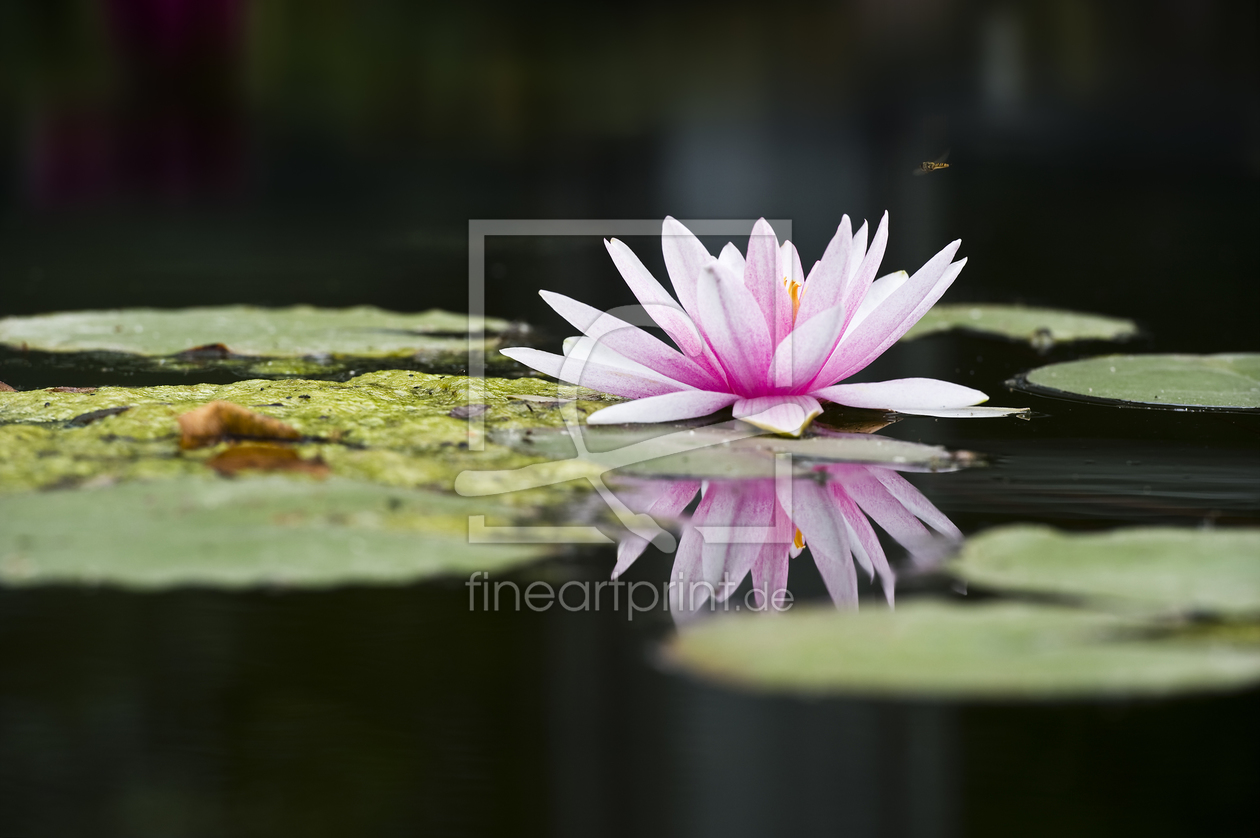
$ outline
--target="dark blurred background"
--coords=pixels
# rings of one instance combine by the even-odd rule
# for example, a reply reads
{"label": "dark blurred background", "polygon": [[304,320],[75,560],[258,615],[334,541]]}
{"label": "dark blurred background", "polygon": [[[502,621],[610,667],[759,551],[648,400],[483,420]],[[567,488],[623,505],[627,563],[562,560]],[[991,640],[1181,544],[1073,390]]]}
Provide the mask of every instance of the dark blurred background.
{"label": "dark blurred background", "polygon": [[[401,310],[465,307],[469,218],[790,217],[807,266],[818,257],[843,212],[873,220],[889,209],[893,229],[886,267],[912,269],[952,238],[962,237],[970,264],[948,299],[1030,302],[1135,317],[1154,334],[1157,348],[1200,351],[1259,348],[1252,320],[1260,306],[1260,17],[1256,1],[876,0],[830,4],[652,3],[615,7],[354,0],[8,0],[0,5],[0,315],[77,308],[221,303],[375,305]],[[608,305],[629,299],[597,241],[493,243],[488,252],[489,312],[560,326],[533,294],[541,284]],[[911,170],[950,149],[950,169],[919,178]],[[659,268],[659,244],[647,239],[631,243]]]}

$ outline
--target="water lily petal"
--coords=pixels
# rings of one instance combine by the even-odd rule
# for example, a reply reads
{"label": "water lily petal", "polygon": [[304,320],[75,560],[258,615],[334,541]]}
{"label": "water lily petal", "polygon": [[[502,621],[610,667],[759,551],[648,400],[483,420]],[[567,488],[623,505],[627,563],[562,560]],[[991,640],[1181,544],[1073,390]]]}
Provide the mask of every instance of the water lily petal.
{"label": "water lily petal", "polygon": [[918,321],[944,293],[957,277],[967,262],[965,258],[955,263],[948,262],[961,243],[956,240],[935,256],[864,319],[859,326],[848,329],[842,338],[832,360],[842,360],[833,371],[830,360],[824,373],[836,375],[831,381],[841,380],[859,371],[880,355]]}
{"label": "water lily petal", "polygon": [[680,391],[642,397],[636,397],[635,401],[615,405],[596,411],[587,418],[588,424],[648,423],[674,421],[705,416],[732,404],[738,397],[732,394],[687,389]]}
{"label": "water lily petal", "polygon": [[[768,319],[771,324],[776,346],[790,333],[796,320],[797,308],[805,279],[799,254],[796,248],[790,241],[786,241],[779,248],[776,274],[780,281],[775,285],[773,311],[768,314]],[[795,293],[790,289],[795,288]]]}
{"label": "water lily petal", "polygon": [[563,295],[543,290],[539,294],[554,310],[591,339],[623,356],[665,376],[701,389],[717,387],[724,383],[717,380],[698,364],[650,334],[614,316]]}
{"label": "water lily petal", "polygon": [[780,544],[768,543],[763,546],[751,570],[752,581],[755,605],[758,610],[766,610],[771,607],[781,611],[785,604],[790,560],[786,547]]}
{"label": "water lily petal", "polygon": [[856,502],[846,493],[842,484],[833,484],[831,490],[839,511],[848,528],[851,547],[855,556],[870,575],[878,574],[888,603],[893,604],[895,586],[895,575],[888,563],[886,556],[878,537],[869,521]]}
{"label": "water lily petal", "polygon": [[861,510],[878,524],[896,541],[910,551],[912,555],[932,552],[933,539],[930,533],[917,517],[894,497],[883,483],[870,474],[867,469],[853,470],[842,480],[845,493],[860,506]]}
{"label": "water lily petal", "polygon": [[737,277],[714,259],[701,271],[697,299],[703,313],[699,320],[701,331],[725,370],[729,379],[736,389],[747,393],[764,389],[772,350],[769,330],[762,312],[752,294]]}
{"label": "water lily petal", "polygon": [[925,378],[908,378],[888,381],[834,385],[813,391],[813,395],[851,407],[871,409],[898,410],[957,408],[969,406],[985,401],[988,397],[983,392],[950,382]]}
{"label": "water lily petal", "polygon": [[846,328],[849,330],[854,329],[895,291],[901,287],[910,277],[903,269],[875,280],[870,286],[860,305]]}
{"label": "water lily petal", "polygon": [[778,344],[771,363],[771,369],[775,385],[790,390],[795,389],[812,381],[830,356],[840,338],[844,323],[840,305],[823,311],[792,329],[783,341]]}
{"label": "water lily petal", "polygon": [[672,394],[701,392],[689,388],[683,384],[660,377],[647,376],[627,369],[612,367],[589,360],[584,363],[569,360],[568,356],[561,356],[526,347],[515,347],[499,350],[502,354],[530,367],[558,379],[627,398],[637,399]]}
{"label": "water lily petal", "polygon": [[667,216],[664,220],[662,234],[662,248],[667,271],[681,304],[694,320],[698,320],[698,314],[696,290],[701,271],[713,258],[701,242],[683,225],[675,219]]}
{"label": "water lily petal", "polygon": [[852,609],[857,607],[858,590],[855,568],[851,557],[847,530],[836,509],[830,493],[826,488],[812,481],[793,481],[793,520],[802,532],[829,593],[837,607]]}
{"label": "water lily petal", "polygon": [[738,400],[734,404],[734,414],[736,418],[768,431],[775,433],[797,437],[805,430],[815,417],[823,411],[821,405],[814,397],[802,395],[786,395],[784,396],[769,396]]}
{"label": "water lily petal", "polygon": [[693,517],[693,521],[683,528],[671,573],[669,589],[670,609],[677,619],[683,620],[699,611],[710,595],[708,586],[703,583],[702,568],[703,539],[696,527],[698,521],[702,522],[711,503],[710,497],[707,493],[702,499]]}
{"label": "water lily petal", "polygon": [[877,469],[873,468],[868,470],[875,478],[881,482],[895,500],[938,532],[954,540],[962,540],[963,535],[956,525],[938,509],[915,487],[901,475],[890,469]]}
{"label": "water lily petal", "polygon": [[723,248],[719,255],[718,260],[734,273],[743,277],[746,267],[746,261],[743,255],[734,243],[728,242]]}
{"label": "water lily petal", "polygon": [[816,263],[807,277],[801,298],[797,319],[804,322],[824,310],[840,304],[845,294],[847,276],[846,271],[849,252],[852,245],[851,223],[848,216],[844,215],[836,233],[828,245],[821,260]]}
{"label": "water lily petal", "polygon": [[[650,503],[642,505],[642,511],[655,518],[668,520],[677,518],[695,497],[700,488],[700,481],[670,481],[663,484],[655,483],[659,493]],[[650,542],[641,536],[632,533],[628,533],[623,536],[618,545],[617,560],[611,578],[618,579],[646,549]]]}
{"label": "water lily petal", "polygon": [[[783,299],[781,277],[778,270],[779,258],[779,243],[773,230],[765,219],[761,218],[754,224],[748,243],[746,263],[742,278],[744,286],[748,289],[765,321],[768,334],[774,334]],[[791,314],[790,297],[788,301],[787,316]]]}
{"label": "water lily petal", "polygon": [[605,245],[615,265],[631,290],[652,319],[661,327],[688,357],[694,357],[701,354],[703,344],[697,328],[691,318],[678,303],[651,274],[629,247],[616,238],[605,241]]}
{"label": "water lily petal", "polygon": [[881,264],[886,248],[888,236],[888,213],[885,211],[868,249],[847,287],[848,296],[841,303],[852,320],[860,308],[860,304],[869,293],[870,288]]}

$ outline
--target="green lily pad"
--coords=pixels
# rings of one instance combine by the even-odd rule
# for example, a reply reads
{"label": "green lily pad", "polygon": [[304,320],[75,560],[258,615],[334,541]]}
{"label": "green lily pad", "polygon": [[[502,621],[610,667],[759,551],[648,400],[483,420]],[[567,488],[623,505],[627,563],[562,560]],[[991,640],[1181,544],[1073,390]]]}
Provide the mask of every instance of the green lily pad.
{"label": "green lily pad", "polygon": [[354,583],[403,583],[431,577],[510,568],[544,556],[547,546],[469,543],[468,515],[505,518],[504,509],[482,500],[475,503],[436,492],[392,488],[339,479],[318,482],[270,477],[247,479],[185,478],[81,490],[0,495],[0,584],[104,584],[147,589],[180,586],[326,586]]}
{"label": "green lily pad", "polygon": [[[223,306],[166,310],[150,309],[68,312],[0,319],[0,344],[12,351],[43,353],[50,363],[82,368],[89,360],[135,371],[227,370],[242,375],[273,378],[338,374],[350,369],[399,368],[452,372],[467,367],[469,316],[437,310],[405,315],[366,306],[341,309],[323,309],[306,306],[270,309],[246,306]],[[487,364],[494,369],[518,369],[518,365],[493,350],[509,334],[515,344],[522,339],[520,328],[502,320],[482,318]]]}
{"label": "green lily pad", "polygon": [[[301,434],[296,446],[303,457],[321,456],[335,475],[398,486],[429,486],[450,490],[456,475],[465,470],[509,469],[546,460],[543,455],[519,451],[487,440],[485,432],[514,427],[555,427],[563,424],[555,384],[536,379],[472,379],[393,370],[366,374],[345,382],[298,380],[262,381],[135,388],[103,387],[88,392],[26,391],[0,393],[0,492],[53,487],[104,479],[151,479],[206,472],[205,461],[222,451],[222,446],[181,452],[177,416],[215,400],[228,401],[287,423]],[[599,395],[583,389],[569,406],[579,417],[608,404]],[[546,494],[556,501],[573,487],[550,486]],[[540,496],[525,497],[521,503],[541,503]],[[477,405],[479,413],[472,417],[468,405]]]}
{"label": "green lily pad", "polygon": [[1186,613],[1203,612],[1230,616],[1260,614],[1260,529],[1199,530],[1170,528],[1130,528],[1101,533],[1069,534],[1045,526],[1019,525],[993,529],[969,540],[949,569],[962,579],[988,588],[1089,598],[1111,607],[1149,609]]}
{"label": "green lily pad", "polygon": [[[768,435],[740,421],[692,428],[647,425],[632,428],[585,426],[580,430],[587,450],[584,460],[629,475],[652,477],[686,477],[712,479],[765,478],[774,477],[777,455],[791,454],[794,472],[801,476],[820,463],[847,462],[884,465],[907,471],[952,471],[975,463],[975,454],[869,434],[828,435],[812,433],[797,439]],[[492,433],[491,438],[517,450],[541,454],[557,461],[576,457],[578,451],[567,429],[532,429],[506,428]]]}
{"label": "green lily pad", "polygon": [[962,330],[1027,342],[1040,351],[1055,344],[1079,341],[1123,341],[1134,337],[1139,333],[1136,324],[1130,320],[1056,309],[996,304],[937,304],[909,330],[901,340],[911,340],[944,331]]}
{"label": "green lily pad", "polygon": [[1036,699],[1147,696],[1242,687],[1260,681],[1260,647],[1156,633],[1144,623],[1114,615],[1025,604],[954,605],[935,602],[911,602],[893,611],[878,609],[849,612],[804,607],[782,614],[724,616],[682,632],[667,646],[668,659],[698,674],[744,687],[807,694],[839,693],[965,699]]}
{"label": "green lily pad", "polygon": [[1014,387],[1033,392],[1157,408],[1260,409],[1260,353],[1244,354],[1192,355],[1163,354],[1106,356],[1043,366],[1010,383]]}

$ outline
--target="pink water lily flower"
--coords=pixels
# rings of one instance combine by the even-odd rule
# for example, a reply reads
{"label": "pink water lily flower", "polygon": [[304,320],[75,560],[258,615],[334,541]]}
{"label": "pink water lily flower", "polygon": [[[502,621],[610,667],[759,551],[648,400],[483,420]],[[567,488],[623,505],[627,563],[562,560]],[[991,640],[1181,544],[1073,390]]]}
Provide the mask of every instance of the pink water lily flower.
{"label": "pink water lily flower", "polygon": [[664,422],[700,417],[732,405],[735,417],[776,433],[799,436],[822,409],[820,399],[854,407],[943,416],[986,400],[984,392],[927,377],[868,383],[839,383],[867,367],[923,316],[959,275],[967,259],[952,261],[961,241],[951,242],[911,276],[902,271],[876,279],[887,241],[888,219],[886,212],[867,247],[867,224],[853,234],[848,216],[807,277],[793,243],[780,243],[764,218],[754,226],[745,255],[729,242],[716,259],[680,221],[666,217],[662,237],[664,260],[678,299],[673,298],[626,245],[615,239],[604,242],[615,264],[651,319],[676,343],[677,349],[626,321],[559,294],[542,290],[544,299],[585,336],[567,341],[564,357],[526,347],[501,350],[505,355],[561,380],[634,400],[596,411],[587,420],[593,424]]}

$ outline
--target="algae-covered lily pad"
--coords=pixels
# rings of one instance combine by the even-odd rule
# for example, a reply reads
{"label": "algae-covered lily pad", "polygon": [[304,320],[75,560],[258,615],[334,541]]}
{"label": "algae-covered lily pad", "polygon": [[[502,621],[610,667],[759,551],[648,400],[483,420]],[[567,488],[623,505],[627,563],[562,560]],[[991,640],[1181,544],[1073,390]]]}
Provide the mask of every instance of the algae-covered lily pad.
{"label": "algae-covered lily pad", "polygon": [[746,687],[806,694],[865,694],[944,698],[1030,699],[1144,696],[1233,688],[1260,681],[1260,648],[1157,633],[1143,623],[1113,615],[1027,604],[952,605],[933,601],[904,604],[894,611],[875,609],[852,612],[807,607],[776,615],[744,615],[713,620],[680,633],[667,647],[668,659],[701,675]]}
{"label": "algae-covered lily pad", "polygon": [[[294,445],[303,460],[320,459],[337,476],[401,486],[426,485],[450,490],[456,475],[465,470],[515,468],[544,459],[541,455],[486,442],[485,430],[562,425],[561,411],[555,404],[557,385],[537,379],[473,379],[394,370],[363,374],[346,382],[294,380],[144,387],[102,387],[83,392],[40,390],[0,393],[0,492],[66,486],[104,479],[152,479],[202,473],[227,441],[201,448],[181,445],[188,438],[188,416],[247,416],[250,421],[218,422],[201,441],[215,443],[219,436],[261,437]],[[579,400],[565,404],[579,416],[608,404],[591,391],[578,391]],[[470,403],[486,406],[476,425],[451,413]],[[253,425],[283,429],[283,433],[258,433]],[[564,493],[564,486],[547,490]],[[212,413],[201,414],[217,402]]]}
{"label": "algae-covered lily pad", "polygon": [[[694,428],[649,425],[630,428],[591,426],[581,427],[586,459],[629,475],[654,477],[757,478],[774,477],[777,455],[791,455],[795,471],[803,473],[816,463],[843,462],[885,465],[905,471],[951,471],[974,463],[974,454],[870,434],[808,434],[801,438],[786,438],[766,434],[739,421]],[[508,428],[490,437],[517,450],[540,454],[558,460],[576,457],[577,450],[569,430],[560,428],[519,430]]]}
{"label": "algae-covered lily pad", "polygon": [[1260,353],[1196,355],[1166,354],[1106,356],[1043,366],[1012,382],[1012,386],[1032,392],[1159,408],[1260,409]]}
{"label": "algae-covered lily pad", "polygon": [[272,477],[226,480],[210,476],[124,484],[95,489],[0,495],[0,583],[12,585],[67,583],[105,584],[141,588],[199,585],[239,587],[264,585],[317,586],[356,583],[401,583],[437,576],[508,568],[542,556],[547,546],[468,543],[468,515],[503,516],[503,509],[483,500],[472,502],[436,492],[393,488],[334,478],[323,482]]}
{"label": "algae-covered lily pad", "polygon": [[[149,309],[68,312],[0,319],[0,344],[12,351],[49,353],[53,356],[107,356],[113,365],[139,370],[223,369],[258,377],[330,374],[353,368],[361,370],[392,366],[450,372],[467,365],[470,316],[435,310],[412,314],[395,313],[367,306],[330,310],[305,306],[272,309],[246,306],[223,306],[167,310]],[[514,366],[493,350],[506,334],[519,343],[522,331],[503,320],[480,318],[486,337],[487,363],[504,369]]]}
{"label": "algae-covered lily pad", "polygon": [[1166,527],[1132,528],[1100,533],[1069,534],[1045,526],[1021,525],[993,529],[969,540],[949,569],[956,575],[974,584],[996,589],[1090,598],[1110,607],[1149,609],[1187,613],[1204,612],[1222,615],[1260,614],[1260,529],[1197,530]]}
{"label": "algae-covered lily pad", "polygon": [[1026,342],[1041,351],[1055,344],[1079,341],[1121,341],[1131,339],[1138,334],[1137,325],[1130,320],[1056,309],[998,304],[946,304],[935,306],[909,330],[902,339],[909,340],[944,331],[961,330]]}

